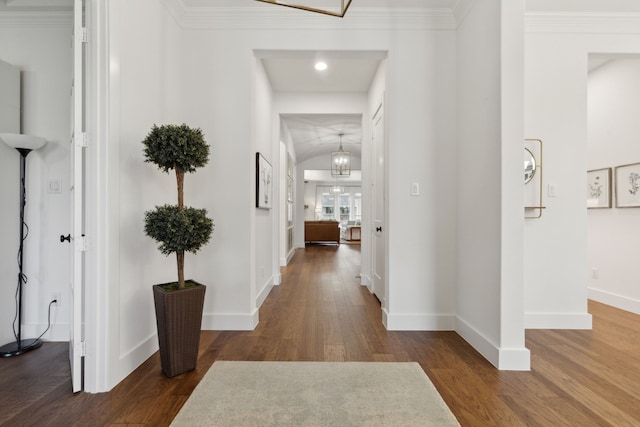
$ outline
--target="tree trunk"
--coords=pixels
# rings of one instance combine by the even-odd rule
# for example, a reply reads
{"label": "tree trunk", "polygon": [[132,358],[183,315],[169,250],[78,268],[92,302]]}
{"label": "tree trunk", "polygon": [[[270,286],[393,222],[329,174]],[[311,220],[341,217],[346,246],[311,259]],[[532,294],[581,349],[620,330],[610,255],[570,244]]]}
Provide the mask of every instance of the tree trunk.
{"label": "tree trunk", "polygon": [[184,171],[179,168],[178,166],[174,166],[177,182],[178,202],[178,206],[179,210],[183,210],[184,206],[184,197],[183,193],[184,179]]}
{"label": "tree trunk", "polygon": [[181,252],[176,252],[177,261],[178,279],[178,285],[181,290],[185,287],[184,270],[184,251],[179,251]]}
{"label": "tree trunk", "polygon": [[[184,194],[183,190],[184,182],[184,171],[176,165],[174,165],[174,169],[176,174],[177,183],[178,201],[178,209],[183,211],[184,207]],[[176,252],[177,260],[178,280],[179,288],[182,289],[185,287],[184,270],[184,251]]]}

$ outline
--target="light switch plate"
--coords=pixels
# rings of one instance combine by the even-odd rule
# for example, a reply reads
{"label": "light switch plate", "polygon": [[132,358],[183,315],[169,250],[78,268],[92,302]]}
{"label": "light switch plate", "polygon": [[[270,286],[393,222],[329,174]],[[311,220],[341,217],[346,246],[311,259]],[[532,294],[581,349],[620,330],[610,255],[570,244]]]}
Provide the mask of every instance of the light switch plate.
{"label": "light switch plate", "polygon": [[48,181],[47,192],[50,194],[58,194],[62,192],[61,185],[61,181],[58,179],[51,179]]}

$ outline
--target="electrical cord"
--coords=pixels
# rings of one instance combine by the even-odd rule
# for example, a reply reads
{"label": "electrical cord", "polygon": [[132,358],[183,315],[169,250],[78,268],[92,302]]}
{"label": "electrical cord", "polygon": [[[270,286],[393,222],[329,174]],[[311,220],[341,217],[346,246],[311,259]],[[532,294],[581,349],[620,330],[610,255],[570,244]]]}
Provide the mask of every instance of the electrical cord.
{"label": "electrical cord", "polygon": [[[18,248],[17,261],[19,271],[18,278],[18,286],[17,284],[14,300],[15,298],[15,315],[12,324],[13,331],[16,342],[18,339],[18,333],[16,329],[16,323],[18,318],[19,306],[19,293],[21,286],[27,284],[28,278],[22,271],[22,247]],[[23,229],[27,229],[22,239],[23,243],[29,235],[29,226],[23,221],[22,223]]]}
{"label": "electrical cord", "polygon": [[24,350],[27,351],[31,349],[33,347],[35,347],[35,343],[37,343],[51,327],[51,308],[54,303],[57,303],[57,299],[53,299],[49,304],[48,309],[48,326],[40,336],[34,340],[32,345],[24,347]]}

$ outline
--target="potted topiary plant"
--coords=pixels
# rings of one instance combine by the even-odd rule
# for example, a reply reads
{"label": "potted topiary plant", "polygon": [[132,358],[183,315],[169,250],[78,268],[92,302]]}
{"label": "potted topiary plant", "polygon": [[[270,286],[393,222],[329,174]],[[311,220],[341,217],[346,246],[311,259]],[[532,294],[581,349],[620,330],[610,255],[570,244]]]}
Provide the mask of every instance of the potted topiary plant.
{"label": "potted topiary plant", "polygon": [[166,255],[176,253],[178,281],[154,285],[153,290],[162,369],[165,374],[170,377],[195,369],[199,345],[204,299],[206,287],[192,280],[185,280],[184,275],[185,252],[195,253],[210,240],[213,229],[213,221],[207,217],[207,210],[184,207],[184,173],[191,173],[208,162],[209,148],[200,129],[191,128],[184,124],[154,126],[143,141],[145,161],[156,164],[161,170],[167,173],[174,169],[177,181],[178,204],[158,206],[153,210],[145,212],[145,233],[160,243],[159,250]]}

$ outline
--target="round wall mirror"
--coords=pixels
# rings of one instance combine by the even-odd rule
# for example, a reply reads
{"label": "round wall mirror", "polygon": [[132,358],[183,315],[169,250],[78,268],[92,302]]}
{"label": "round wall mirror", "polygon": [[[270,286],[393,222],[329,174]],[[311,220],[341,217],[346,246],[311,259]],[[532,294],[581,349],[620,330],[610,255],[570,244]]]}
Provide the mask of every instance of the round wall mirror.
{"label": "round wall mirror", "polygon": [[535,174],[536,170],[536,163],[535,158],[532,153],[529,149],[525,148],[524,151],[524,183],[526,184],[532,180]]}

